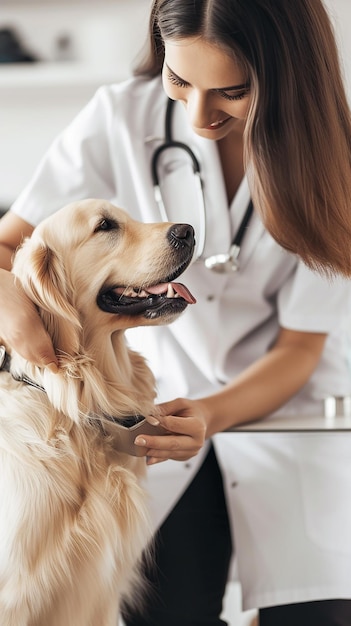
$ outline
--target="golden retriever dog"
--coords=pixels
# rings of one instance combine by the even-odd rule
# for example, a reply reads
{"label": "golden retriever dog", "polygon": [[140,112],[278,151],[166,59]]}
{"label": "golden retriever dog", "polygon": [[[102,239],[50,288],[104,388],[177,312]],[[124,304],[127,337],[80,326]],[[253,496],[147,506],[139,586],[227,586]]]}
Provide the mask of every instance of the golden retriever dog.
{"label": "golden retriever dog", "polygon": [[194,299],[184,285],[174,282],[191,261],[194,247],[194,234],[191,226],[184,224],[142,224],[133,220],[122,210],[102,200],[85,200],[65,207],[41,223],[15,254],[13,271],[36,306],[56,349],[60,366],[58,375],[31,364],[16,353],[6,350],[0,383],[0,626],[117,626],[121,602],[137,597],[141,555],[150,540],[147,498],[142,479],[146,466],[145,459],[122,452],[126,419],[151,418],[156,414],[154,380],[143,358],[128,347],[124,331],[132,326],[171,323]]}

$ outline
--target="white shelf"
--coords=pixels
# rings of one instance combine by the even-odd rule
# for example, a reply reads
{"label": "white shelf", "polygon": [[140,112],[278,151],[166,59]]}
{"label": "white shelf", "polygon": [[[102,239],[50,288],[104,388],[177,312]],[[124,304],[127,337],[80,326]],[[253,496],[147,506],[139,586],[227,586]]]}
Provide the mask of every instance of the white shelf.
{"label": "white shelf", "polygon": [[259,421],[249,423],[233,428],[228,431],[235,433],[246,432],[254,432],[258,433],[273,432],[330,432],[351,431],[351,416],[347,415],[333,416],[315,416],[309,415],[303,416],[299,415],[295,416],[276,416],[268,417]]}
{"label": "white shelf", "polygon": [[46,87],[44,88],[57,87],[70,87],[91,86],[121,81],[127,77],[125,69],[121,70],[106,69],[92,66],[86,63],[64,61],[66,62],[47,62],[21,63],[6,64],[0,65],[0,90],[7,90]]}

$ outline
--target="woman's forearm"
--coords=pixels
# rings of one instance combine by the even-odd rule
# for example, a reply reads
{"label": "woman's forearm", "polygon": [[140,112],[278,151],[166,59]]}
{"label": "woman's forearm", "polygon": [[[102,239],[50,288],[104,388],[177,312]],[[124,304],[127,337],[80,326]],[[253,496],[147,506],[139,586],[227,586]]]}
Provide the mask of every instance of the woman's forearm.
{"label": "woman's forearm", "polygon": [[306,333],[281,329],[275,344],[269,352],[245,370],[230,383],[217,392],[209,396],[197,399],[178,398],[158,405],[160,422],[171,434],[163,436],[138,436],[134,443],[148,448],[149,465],[166,459],[185,460],[197,454],[204,444],[205,439],[236,425],[264,417],[281,406],[307,382],[318,363],[327,335],[319,333]]}
{"label": "woman's forearm", "polygon": [[264,417],[276,410],[291,398],[294,394],[300,390],[309,379],[318,363],[327,336],[323,334],[297,333],[283,329],[274,347],[264,356],[244,371],[232,382],[216,393],[201,400],[206,417],[207,427],[207,437],[236,425]]}

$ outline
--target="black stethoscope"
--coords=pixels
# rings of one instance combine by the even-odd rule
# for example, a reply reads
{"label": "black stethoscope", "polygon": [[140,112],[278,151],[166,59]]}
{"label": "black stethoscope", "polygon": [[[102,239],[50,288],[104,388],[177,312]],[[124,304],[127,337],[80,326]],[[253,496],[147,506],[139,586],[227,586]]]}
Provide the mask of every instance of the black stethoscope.
{"label": "black stethoscope", "polygon": [[[206,211],[201,173],[200,163],[194,153],[189,146],[181,142],[173,140],[172,135],[172,118],[173,108],[175,101],[168,98],[165,120],[165,141],[154,151],[151,162],[151,169],[155,199],[158,205],[162,219],[165,221],[169,221],[163,200],[161,191],[159,178],[157,169],[160,155],[167,150],[173,148],[177,148],[186,151],[192,162],[197,195],[202,218],[201,225],[197,234],[197,254],[199,259],[202,259],[206,236]],[[203,259],[205,266],[212,271],[219,273],[230,273],[239,270],[239,263],[238,259],[243,239],[247,229],[253,210],[253,204],[251,199],[228,252],[214,255]]]}

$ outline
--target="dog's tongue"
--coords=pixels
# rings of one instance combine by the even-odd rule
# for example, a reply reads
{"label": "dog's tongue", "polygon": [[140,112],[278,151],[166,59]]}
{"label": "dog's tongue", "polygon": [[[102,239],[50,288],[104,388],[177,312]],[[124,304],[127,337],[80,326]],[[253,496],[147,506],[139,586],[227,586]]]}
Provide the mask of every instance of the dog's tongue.
{"label": "dog's tongue", "polygon": [[196,303],[196,299],[194,297],[188,289],[184,284],[175,282],[169,283],[163,283],[146,288],[149,293],[157,295],[159,294],[163,294],[168,291],[168,286],[171,285],[174,291],[187,302],[190,304]]}

